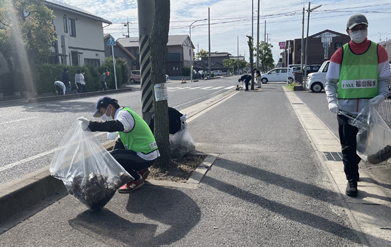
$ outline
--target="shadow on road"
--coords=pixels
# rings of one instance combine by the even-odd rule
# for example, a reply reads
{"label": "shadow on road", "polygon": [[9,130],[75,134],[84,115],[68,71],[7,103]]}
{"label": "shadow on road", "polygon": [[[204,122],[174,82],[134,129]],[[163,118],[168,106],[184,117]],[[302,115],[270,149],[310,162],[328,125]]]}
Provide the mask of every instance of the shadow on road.
{"label": "shadow on road", "polygon": [[[286,205],[269,199],[208,176],[203,178],[202,183],[215,188],[223,192],[257,205],[277,214],[281,215],[287,219],[301,223],[330,233],[344,239],[357,243],[362,243],[359,237],[362,233],[321,216]],[[228,170],[254,178],[264,182],[279,186],[296,193],[300,193],[318,200],[338,206],[342,206],[337,198],[338,194],[332,191],[276,174],[268,171],[229,160],[222,159],[212,166]],[[376,242],[385,243],[385,246],[391,246],[391,242],[374,236],[369,236]],[[361,192],[361,196],[369,197],[374,197],[389,201],[389,198],[383,198],[379,196]],[[376,215],[369,215],[367,216],[376,219]]]}

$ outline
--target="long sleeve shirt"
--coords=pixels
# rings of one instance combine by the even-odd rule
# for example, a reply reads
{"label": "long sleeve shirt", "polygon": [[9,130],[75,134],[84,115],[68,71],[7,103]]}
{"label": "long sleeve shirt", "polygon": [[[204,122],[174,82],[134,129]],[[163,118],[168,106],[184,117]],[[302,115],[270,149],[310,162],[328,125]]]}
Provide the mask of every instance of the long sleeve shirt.
{"label": "long sleeve shirt", "polygon": [[[325,88],[327,99],[329,103],[337,103],[340,109],[351,113],[355,114],[359,113],[364,106],[368,103],[369,99],[337,99],[338,84],[343,55],[343,51],[342,46],[334,53],[330,60],[328,71],[326,77],[326,84]],[[391,74],[389,65],[387,52],[383,46],[378,45],[378,75],[379,95],[383,95],[385,99],[389,93],[388,87],[391,80]],[[353,53],[360,55],[367,51],[371,43],[367,38],[363,43],[357,44],[352,41],[349,42],[349,45]]]}

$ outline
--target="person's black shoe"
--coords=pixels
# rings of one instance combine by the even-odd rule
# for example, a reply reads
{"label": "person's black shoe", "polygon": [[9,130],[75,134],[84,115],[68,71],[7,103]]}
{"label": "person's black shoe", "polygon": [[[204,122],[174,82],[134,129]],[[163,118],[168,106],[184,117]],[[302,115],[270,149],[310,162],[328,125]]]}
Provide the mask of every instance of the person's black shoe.
{"label": "person's black shoe", "polygon": [[349,179],[347,184],[346,191],[345,193],[347,193],[345,194],[351,197],[356,197],[358,193],[357,188],[357,181],[352,179],[350,181]]}
{"label": "person's black shoe", "polygon": [[250,91],[247,89],[245,89],[245,91]]}

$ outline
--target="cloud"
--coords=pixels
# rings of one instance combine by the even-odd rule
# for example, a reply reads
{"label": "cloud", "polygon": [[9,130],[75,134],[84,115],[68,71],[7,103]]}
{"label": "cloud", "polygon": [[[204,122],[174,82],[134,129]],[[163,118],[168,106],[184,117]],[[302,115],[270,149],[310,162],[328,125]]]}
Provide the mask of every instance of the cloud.
{"label": "cloud", "polygon": [[[222,0],[171,0],[170,27],[170,34],[188,34],[190,24],[195,21],[208,18],[208,7],[210,7],[211,23],[211,43],[212,51],[226,51],[236,55],[237,51],[237,39],[239,35],[239,50],[241,55],[248,54],[247,40],[246,35],[251,35],[252,19],[252,1]],[[391,12],[391,1],[377,0],[370,1],[366,0],[311,0],[311,8],[320,5],[323,6],[311,13],[309,35],[328,29],[343,33],[345,32],[345,24],[349,16],[359,12],[364,13],[369,21],[369,38],[375,41],[379,41],[380,36],[384,41],[386,37],[391,37],[391,32],[388,27],[388,17]],[[261,0],[260,40],[264,40],[264,23],[266,19],[266,32],[270,42],[274,46],[273,51],[274,59],[277,60],[280,52],[278,42],[302,37],[302,7],[308,8],[308,3],[301,0]],[[121,23],[128,19],[131,23],[130,28],[131,36],[138,36],[138,16],[136,0],[60,0],[80,8],[116,23],[104,29],[104,33],[110,33],[116,38],[122,37],[128,30]],[[208,50],[208,28],[207,21],[198,21],[192,25],[193,29],[191,34],[194,45],[200,49]],[[254,0],[254,35],[256,41],[257,13],[257,1]]]}

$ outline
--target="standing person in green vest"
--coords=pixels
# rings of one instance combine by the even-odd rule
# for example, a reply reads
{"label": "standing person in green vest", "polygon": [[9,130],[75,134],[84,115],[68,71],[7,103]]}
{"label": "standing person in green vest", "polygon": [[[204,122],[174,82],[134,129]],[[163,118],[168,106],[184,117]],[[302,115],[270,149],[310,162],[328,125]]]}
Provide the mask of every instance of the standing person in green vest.
{"label": "standing person in green vest", "polygon": [[340,141],[342,148],[344,171],[348,181],[346,189],[346,194],[352,197],[356,197],[358,193],[357,186],[357,182],[359,178],[358,165],[361,159],[356,152],[356,136],[359,130],[355,127],[348,124],[348,118],[339,114],[340,109],[353,115],[358,114],[366,104],[378,105],[388,97],[388,85],[391,79],[391,75],[388,60],[388,56],[384,47],[374,42],[367,39],[368,29],[368,22],[366,17],[360,13],[349,17],[347,24],[346,31],[351,38],[350,42],[344,45],[335,52],[331,58],[328,71],[326,77],[326,85],[325,89],[327,97],[329,110],[337,115],[339,130]]}
{"label": "standing person in green vest", "polygon": [[118,162],[135,180],[124,185],[119,189],[119,193],[129,193],[141,187],[149,173],[148,169],[160,155],[154,136],[146,122],[138,115],[134,111],[127,107],[120,107],[117,100],[106,96],[99,99],[97,103],[96,110],[93,117],[101,117],[103,121],[90,121],[84,118],[78,118],[82,123],[83,130],[110,132],[118,132],[119,138],[117,139],[113,149],[110,153]]}

